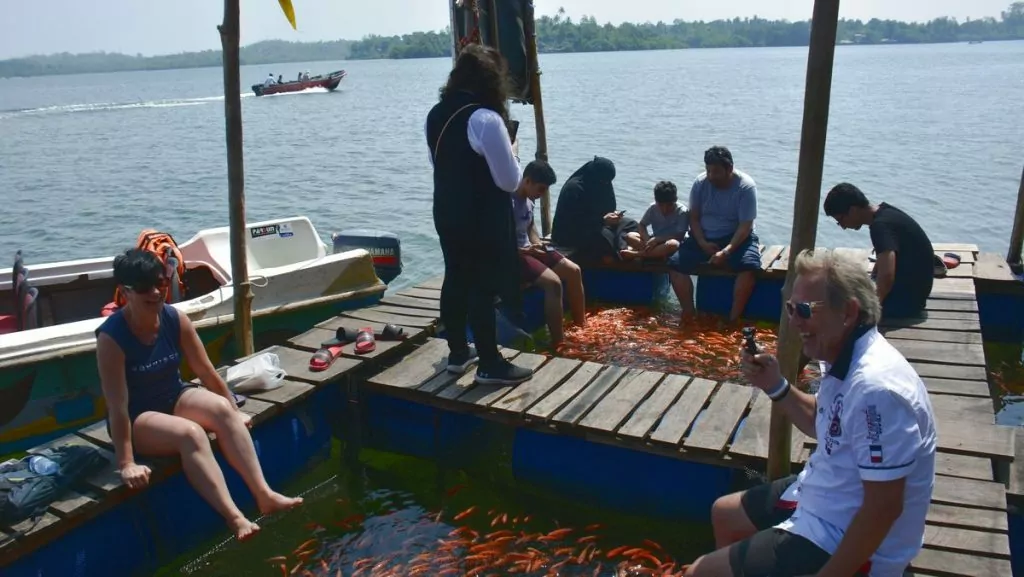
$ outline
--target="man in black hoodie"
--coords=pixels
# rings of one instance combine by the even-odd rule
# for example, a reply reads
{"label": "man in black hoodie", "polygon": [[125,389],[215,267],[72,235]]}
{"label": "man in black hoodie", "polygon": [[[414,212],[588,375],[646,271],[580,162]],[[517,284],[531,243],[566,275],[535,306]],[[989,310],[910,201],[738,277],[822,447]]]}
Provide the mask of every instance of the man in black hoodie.
{"label": "man in black hoodie", "polygon": [[[441,316],[450,350],[447,367],[450,372],[463,373],[479,357],[475,383],[513,385],[529,379],[534,371],[509,363],[498,353],[494,303],[499,296],[504,306],[515,310],[521,302],[518,253],[510,194],[518,188],[521,174],[515,145],[511,142],[508,129],[506,64],[500,54],[492,48],[471,43],[462,49],[445,85],[440,92],[440,102],[429,111],[426,123],[426,137],[434,170],[433,217],[445,263],[445,277],[441,297]],[[475,347],[467,343],[467,319],[474,335]]]}

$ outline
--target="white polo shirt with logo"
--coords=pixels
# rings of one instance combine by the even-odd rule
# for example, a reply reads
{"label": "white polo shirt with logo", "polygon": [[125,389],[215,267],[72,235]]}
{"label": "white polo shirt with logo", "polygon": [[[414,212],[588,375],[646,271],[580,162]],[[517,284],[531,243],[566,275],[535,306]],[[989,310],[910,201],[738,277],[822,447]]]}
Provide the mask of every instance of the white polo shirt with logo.
{"label": "white polo shirt with logo", "polygon": [[907,361],[874,327],[858,327],[843,351],[822,379],[817,394],[816,436],[817,446],[800,476],[781,498],[799,503],[793,515],[776,527],[806,538],[833,555],[864,500],[863,481],[889,481],[906,477],[903,511],[870,561],[872,577],[900,576],[919,551],[923,543],[925,520],[934,485],[936,436],[934,416],[924,383]]}

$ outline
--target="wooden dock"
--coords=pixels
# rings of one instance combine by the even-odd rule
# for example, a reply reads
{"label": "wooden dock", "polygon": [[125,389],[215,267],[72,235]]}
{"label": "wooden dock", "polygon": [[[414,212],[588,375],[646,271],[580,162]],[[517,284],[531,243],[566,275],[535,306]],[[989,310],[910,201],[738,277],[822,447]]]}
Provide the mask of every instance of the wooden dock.
{"label": "wooden dock", "polygon": [[[531,380],[516,387],[474,386],[472,370],[462,377],[445,372],[446,343],[432,337],[408,357],[367,380],[362,388],[368,392],[397,397],[445,410],[476,415],[512,426],[581,437],[592,441],[685,460],[730,467],[763,470],[767,459],[770,402],[764,394],[753,395],[749,387],[690,376],[659,373],[503,349],[503,355],[538,371]],[[914,575],[1007,575],[1011,574],[1007,511],[1017,498],[1024,507],[1024,454],[1024,445],[1015,442],[1014,429],[995,424],[995,409],[987,377],[973,279],[987,261],[998,274],[997,260],[979,254],[974,245],[936,245],[936,253],[958,252],[962,264],[937,280],[924,318],[903,320],[880,327],[881,332],[907,357],[926,383],[938,421],[939,447],[936,482],[926,528],[924,548],[911,567]],[[442,278],[435,278],[385,298],[383,302],[390,322],[437,318]],[[792,458],[795,471],[801,469],[816,442],[794,428]],[[765,274],[784,274],[788,255],[785,247],[765,247]],[[845,249],[863,259],[867,269],[872,265],[867,250]]]}
{"label": "wooden dock", "polygon": [[[517,387],[473,386],[472,372],[460,377],[445,372],[446,343],[434,337],[438,323],[441,277],[386,296],[376,305],[343,313],[268,351],[277,353],[288,376],[282,388],[250,396],[242,409],[253,416],[254,436],[274,417],[288,412],[329,384],[402,398],[449,411],[478,415],[507,425],[578,437],[633,450],[726,467],[762,469],[766,458],[770,401],[746,387],[684,375],[665,374],[502,349],[505,356],[538,370],[533,379]],[[913,566],[920,575],[1006,575],[1010,573],[1007,507],[1024,507],[1024,443],[1016,443],[1012,429],[995,425],[993,403],[988,384],[972,278],[1005,279],[998,258],[981,254],[972,245],[936,245],[936,252],[958,251],[963,263],[946,278],[937,279],[926,318],[881,327],[884,334],[905,354],[926,381],[939,422],[940,448],[937,477],[923,550]],[[102,421],[29,452],[66,443],[96,446],[110,461],[110,466],[52,505],[41,519],[0,528],[0,566],[7,566],[48,545],[138,495],[122,485],[113,463],[112,444]],[[382,329],[387,322],[404,328],[409,339],[399,342],[378,340],[375,353],[356,355],[351,344],[326,372],[309,372],[309,356],[340,327]],[[788,254],[785,247],[763,248],[764,276],[782,278]],[[145,462],[153,469],[151,489],[181,471],[176,458]],[[794,430],[792,460],[797,471],[813,451],[813,441]],[[868,267],[867,251],[856,251]]]}

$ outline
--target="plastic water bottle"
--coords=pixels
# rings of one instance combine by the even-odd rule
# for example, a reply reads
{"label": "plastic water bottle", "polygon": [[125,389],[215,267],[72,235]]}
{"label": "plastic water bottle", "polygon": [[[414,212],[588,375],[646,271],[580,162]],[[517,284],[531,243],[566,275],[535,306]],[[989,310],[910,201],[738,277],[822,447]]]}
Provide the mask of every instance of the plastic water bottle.
{"label": "plastic water bottle", "polygon": [[36,474],[43,475],[55,475],[59,470],[59,465],[55,462],[43,456],[38,455],[30,457],[28,465],[29,470]]}

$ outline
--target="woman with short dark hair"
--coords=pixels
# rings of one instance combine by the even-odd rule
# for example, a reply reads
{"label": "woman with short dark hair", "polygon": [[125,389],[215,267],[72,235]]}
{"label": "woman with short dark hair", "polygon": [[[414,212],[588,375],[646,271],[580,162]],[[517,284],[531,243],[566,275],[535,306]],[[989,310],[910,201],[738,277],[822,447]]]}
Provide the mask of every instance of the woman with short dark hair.
{"label": "woman with short dark hair", "polygon": [[[107,422],[122,480],[131,489],[141,489],[149,483],[150,468],[135,462],[135,454],[155,457],[179,455],[188,481],[224,519],[240,541],[259,531],[259,526],[247,519],[231,498],[222,472],[214,456],[207,431],[214,432],[226,459],[240,475],[253,494],[261,512],[266,514],[298,506],[303,499],[286,497],[272,490],[264,479],[249,431],[251,417],[239,410],[228,387],[215,370],[192,323],[185,314],[165,302],[169,284],[165,264],[149,251],[133,248],[113,260],[114,277],[127,301],[97,329],[97,354],[101,384],[107,407]],[[204,386],[183,382],[179,371],[183,356]]]}

